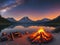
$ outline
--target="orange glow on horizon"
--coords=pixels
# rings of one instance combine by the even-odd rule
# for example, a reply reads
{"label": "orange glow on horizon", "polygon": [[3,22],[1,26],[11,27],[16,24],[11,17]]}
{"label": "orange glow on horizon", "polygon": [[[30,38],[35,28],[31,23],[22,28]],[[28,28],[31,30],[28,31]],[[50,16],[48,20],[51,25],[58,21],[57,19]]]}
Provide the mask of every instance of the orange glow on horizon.
{"label": "orange glow on horizon", "polygon": [[[52,20],[53,19],[60,15],[60,11],[54,11],[54,12],[43,14],[33,15],[35,14],[24,14],[22,15],[27,15],[30,19],[36,21],[36,20],[40,20],[44,18],[47,18]],[[17,21],[24,17],[25,16],[18,16],[18,15],[14,17]]]}
{"label": "orange glow on horizon", "polygon": [[[30,19],[34,21],[39,20],[43,20],[41,19],[47,18],[51,20],[57,17],[58,16],[60,15],[51,15],[53,16],[49,15],[47,16],[41,16],[43,17],[39,16],[37,17],[33,16],[35,17],[31,16],[32,17],[29,16]],[[19,21],[22,17],[18,17],[20,18],[16,17],[15,20]]]}
{"label": "orange glow on horizon", "polygon": [[27,13],[29,12],[25,13],[21,12],[22,13],[18,13],[18,11],[11,14],[3,14],[3,17],[7,17],[5,18],[11,17],[15,18],[17,21],[24,17],[24,16],[28,16],[30,19],[34,21],[44,19],[42,18],[47,18],[52,20],[53,19],[60,15],[60,9],[53,10],[51,9],[50,11],[44,12],[40,13],[42,12],[39,12],[35,11],[37,12]]}

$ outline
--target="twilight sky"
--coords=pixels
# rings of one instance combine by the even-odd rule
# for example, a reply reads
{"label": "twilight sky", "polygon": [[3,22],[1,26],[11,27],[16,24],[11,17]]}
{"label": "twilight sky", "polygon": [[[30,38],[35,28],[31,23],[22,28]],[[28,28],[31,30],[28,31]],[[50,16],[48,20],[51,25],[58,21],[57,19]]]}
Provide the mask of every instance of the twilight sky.
{"label": "twilight sky", "polygon": [[60,15],[60,0],[0,0],[0,12],[2,15],[2,16],[7,18],[8,17],[12,17],[16,19],[17,20],[21,19],[22,17],[27,16],[33,20],[39,20],[43,18],[48,18],[52,19]]}

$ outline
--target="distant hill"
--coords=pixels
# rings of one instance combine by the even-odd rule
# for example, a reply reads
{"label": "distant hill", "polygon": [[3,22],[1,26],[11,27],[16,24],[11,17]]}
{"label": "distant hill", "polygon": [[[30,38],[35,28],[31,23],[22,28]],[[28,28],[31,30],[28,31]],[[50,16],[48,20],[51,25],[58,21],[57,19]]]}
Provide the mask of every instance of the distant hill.
{"label": "distant hill", "polygon": [[37,20],[36,23],[43,25],[45,23],[51,20],[47,18],[45,18],[41,20]]}
{"label": "distant hill", "polygon": [[33,25],[41,25],[51,20],[46,18],[45,18],[41,20],[33,21],[28,17],[24,17],[18,21],[18,23],[22,23],[26,24],[26,23],[30,24],[31,23]]}
{"label": "distant hill", "polygon": [[52,20],[47,22],[46,24],[48,25],[55,26],[60,26],[60,16],[56,17],[56,18]]}
{"label": "distant hill", "polygon": [[47,18],[46,18],[45,18],[40,21],[42,22],[47,22],[51,20]]}
{"label": "distant hill", "polygon": [[5,18],[0,15],[0,25],[10,25],[11,24],[10,21],[9,21]]}
{"label": "distant hill", "polygon": [[54,23],[60,23],[60,16],[57,17],[50,22]]}
{"label": "distant hill", "polygon": [[13,18],[7,18],[7,20],[9,20],[11,22],[15,22],[17,21]]}
{"label": "distant hill", "polygon": [[[10,23],[15,24],[24,24],[28,25],[26,24],[35,25],[39,25],[52,26],[60,26],[60,16],[57,17],[52,20],[51,20],[47,18],[45,18],[41,20],[34,21],[32,20],[28,17],[24,17],[22,18],[18,21],[17,21],[13,18],[5,18],[0,15],[0,25],[5,25],[12,24]],[[12,23],[13,22],[14,22],[16,23]]]}

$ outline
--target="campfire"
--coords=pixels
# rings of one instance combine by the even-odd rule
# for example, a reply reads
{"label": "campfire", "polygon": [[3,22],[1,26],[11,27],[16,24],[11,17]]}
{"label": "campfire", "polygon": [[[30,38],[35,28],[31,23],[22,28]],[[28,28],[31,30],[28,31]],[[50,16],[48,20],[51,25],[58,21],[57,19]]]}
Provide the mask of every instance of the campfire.
{"label": "campfire", "polygon": [[32,33],[29,37],[30,41],[33,43],[45,43],[51,41],[53,38],[53,36],[48,32],[44,30],[45,29],[41,27],[37,32]]}

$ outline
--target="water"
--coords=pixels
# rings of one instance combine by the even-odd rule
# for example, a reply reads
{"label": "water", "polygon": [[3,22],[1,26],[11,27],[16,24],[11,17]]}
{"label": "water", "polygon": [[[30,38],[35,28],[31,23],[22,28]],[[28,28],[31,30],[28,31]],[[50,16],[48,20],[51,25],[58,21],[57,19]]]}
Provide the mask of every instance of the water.
{"label": "water", "polygon": [[18,25],[14,26],[16,25],[11,25],[11,26],[1,29],[1,33],[5,32],[8,33],[15,32],[19,32],[23,33],[27,31],[28,32],[34,32],[38,30],[39,30],[40,27],[42,27],[46,30],[51,32],[51,31],[55,29],[55,27],[42,26],[26,26]]}

